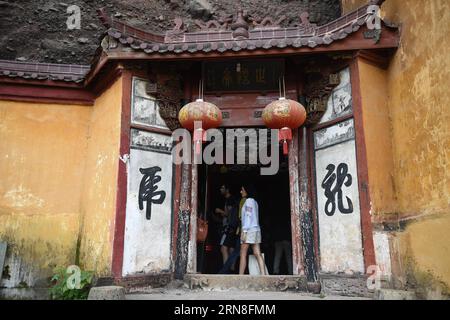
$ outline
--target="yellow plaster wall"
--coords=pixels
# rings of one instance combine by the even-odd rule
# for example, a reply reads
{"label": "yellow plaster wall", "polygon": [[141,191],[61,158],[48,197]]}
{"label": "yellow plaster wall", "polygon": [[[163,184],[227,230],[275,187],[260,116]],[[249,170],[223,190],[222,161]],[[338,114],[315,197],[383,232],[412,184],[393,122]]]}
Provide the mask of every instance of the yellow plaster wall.
{"label": "yellow plaster wall", "polygon": [[450,85],[450,65],[448,31],[450,23],[450,2],[446,0],[431,0],[427,1],[415,0],[403,1],[389,0],[382,6],[384,17],[401,25],[401,45],[391,63],[388,76],[389,100],[392,121],[396,187],[398,192],[399,212],[405,215],[438,214],[450,214],[450,100],[448,92]]}
{"label": "yellow plaster wall", "polygon": [[44,275],[58,265],[74,264],[75,250],[79,226],[80,199],[82,190],[83,176],[86,153],[86,138],[92,109],[86,106],[0,101],[0,239],[8,242],[9,252],[21,258],[20,267],[25,270],[31,267],[44,270]]}
{"label": "yellow plaster wall", "polygon": [[79,262],[83,268],[96,271],[98,275],[110,275],[114,223],[120,134],[122,80],[119,79],[95,101],[94,106],[86,106],[0,101],[0,240],[8,242],[8,263],[13,264],[10,274],[18,281],[10,281],[12,286],[17,285],[20,280],[32,286],[35,279],[48,277],[56,266],[66,266]]}
{"label": "yellow plaster wall", "polygon": [[360,88],[362,103],[364,129],[368,166],[368,171],[370,188],[371,208],[373,219],[376,221],[381,214],[381,220],[384,215],[396,212],[395,186],[394,183],[394,166],[392,150],[390,121],[389,117],[388,100],[387,72],[359,58],[358,65],[360,84]]}
{"label": "yellow plaster wall", "polygon": [[[401,44],[392,59],[386,74],[386,79],[382,81],[371,68],[362,66],[361,76],[369,81],[372,76],[376,85],[370,98],[370,87],[366,88],[367,99],[379,103],[375,93],[385,80],[387,88],[387,100],[390,118],[393,164],[393,176],[396,199],[396,211],[400,218],[413,217],[412,223],[394,240],[400,248],[399,261],[408,261],[417,283],[426,285],[423,279],[428,276],[450,286],[449,234],[450,221],[450,104],[448,91],[450,87],[450,65],[448,31],[450,23],[450,2],[446,0],[386,0],[382,7],[382,18],[400,25],[401,34]],[[358,1],[343,0],[343,10],[352,10],[362,4]],[[371,141],[368,145],[369,166],[371,165],[372,151],[377,142]],[[372,131],[370,124],[366,131]],[[382,206],[389,205],[387,200]]]}
{"label": "yellow plaster wall", "polygon": [[[395,54],[387,71],[385,80],[387,87],[388,106],[391,126],[394,166],[394,184],[396,189],[397,211],[401,216],[416,216],[424,214],[450,214],[450,174],[448,169],[450,165],[450,113],[448,89],[450,85],[450,59],[448,53],[450,45],[445,29],[450,23],[450,2],[446,0],[386,0],[382,6],[383,19],[398,23],[401,31],[401,45]],[[342,7],[345,12],[351,11],[367,2],[366,1],[342,0]],[[387,200],[386,206],[390,206]]]}
{"label": "yellow plaster wall", "polygon": [[111,270],[111,261],[116,202],[117,179],[119,155],[122,91],[122,80],[121,78],[96,100],[92,113],[91,124],[89,131],[85,177],[82,198],[81,213],[82,217],[81,234],[80,262],[84,268],[95,271],[100,275],[109,275]]}
{"label": "yellow plaster wall", "polygon": [[383,6],[383,13],[387,19],[401,24],[402,36],[401,45],[390,66],[388,83],[390,88],[390,106],[392,119],[394,155],[400,215],[425,216],[429,218],[422,219],[407,227],[406,232],[409,236],[400,245],[410,248],[408,257],[413,267],[414,277],[420,287],[424,286],[428,288],[433,285],[429,278],[435,281],[442,281],[446,286],[450,286],[449,236],[450,216],[450,104],[448,91],[450,87],[450,59],[448,54],[450,46],[447,36],[450,23],[450,4],[447,0],[413,1],[398,1],[388,0]]}

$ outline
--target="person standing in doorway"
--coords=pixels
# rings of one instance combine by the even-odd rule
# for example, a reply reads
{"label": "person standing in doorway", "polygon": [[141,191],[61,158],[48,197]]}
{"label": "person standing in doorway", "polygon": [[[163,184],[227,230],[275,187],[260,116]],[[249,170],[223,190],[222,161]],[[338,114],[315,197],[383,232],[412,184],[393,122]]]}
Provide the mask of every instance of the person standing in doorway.
{"label": "person standing in doorway", "polygon": [[242,208],[241,239],[240,257],[239,274],[244,274],[247,264],[247,256],[249,247],[251,244],[253,253],[257,260],[261,275],[265,275],[265,267],[260,248],[261,238],[261,229],[259,223],[259,213],[258,204],[255,199],[256,195],[256,191],[252,185],[246,185],[241,187],[241,194],[242,198],[246,198]]}
{"label": "person standing in doorway", "polygon": [[280,275],[280,264],[282,256],[284,255],[285,260],[288,274],[291,275],[293,274],[292,258],[292,254],[291,233],[289,220],[285,221],[280,220],[274,227],[274,239],[275,253],[273,269],[273,275]]}
{"label": "person standing in doorway", "polygon": [[215,209],[215,213],[219,215],[222,219],[222,226],[220,242],[223,265],[228,260],[229,256],[233,251],[236,241],[236,229],[238,224],[237,211],[237,201],[231,194],[229,186],[224,183],[220,188],[221,195],[225,198],[225,202],[224,209],[218,208]]}
{"label": "person standing in doorway", "polygon": [[242,209],[244,204],[246,200],[246,198],[241,198],[239,205],[237,220],[237,227],[235,233],[235,245],[234,249],[225,263],[222,268],[219,272],[219,274],[227,274],[231,272],[229,271],[234,271],[234,266],[236,262],[240,255],[240,244],[241,246],[240,239],[240,229],[242,213]]}

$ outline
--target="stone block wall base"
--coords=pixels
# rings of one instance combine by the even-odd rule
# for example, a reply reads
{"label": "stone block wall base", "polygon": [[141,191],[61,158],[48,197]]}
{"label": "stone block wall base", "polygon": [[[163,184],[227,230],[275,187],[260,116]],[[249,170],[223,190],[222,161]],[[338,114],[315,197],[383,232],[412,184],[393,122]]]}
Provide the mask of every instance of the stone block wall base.
{"label": "stone block wall base", "polygon": [[417,298],[415,292],[411,291],[396,290],[388,289],[381,289],[376,291],[374,297],[378,300],[417,300]]}
{"label": "stone block wall base", "polygon": [[49,288],[0,288],[0,299],[11,300],[49,300],[50,298],[49,292]]}
{"label": "stone block wall base", "polygon": [[335,295],[357,297],[362,297],[373,298],[375,290],[369,290],[367,286],[367,275],[352,275],[330,274],[320,274],[319,276],[320,280],[322,293],[326,295]]}
{"label": "stone block wall base", "polygon": [[147,287],[158,288],[167,286],[173,279],[173,274],[169,273],[162,273],[160,274],[156,274],[138,275],[128,276],[120,278],[101,278],[97,280],[96,286],[114,285],[124,287],[126,293],[134,290],[138,288]]}
{"label": "stone block wall base", "polygon": [[125,300],[125,290],[123,287],[115,286],[105,286],[103,287],[95,287],[91,288],[89,293],[88,300]]}

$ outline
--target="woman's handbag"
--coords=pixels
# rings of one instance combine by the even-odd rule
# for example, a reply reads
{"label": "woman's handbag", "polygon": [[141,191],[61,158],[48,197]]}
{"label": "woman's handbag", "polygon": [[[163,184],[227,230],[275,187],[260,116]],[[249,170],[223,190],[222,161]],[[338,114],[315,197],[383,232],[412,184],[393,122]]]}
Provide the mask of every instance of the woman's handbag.
{"label": "woman's handbag", "polygon": [[206,219],[203,219],[199,217],[197,217],[197,242],[205,242],[207,237],[208,231],[208,223]]}

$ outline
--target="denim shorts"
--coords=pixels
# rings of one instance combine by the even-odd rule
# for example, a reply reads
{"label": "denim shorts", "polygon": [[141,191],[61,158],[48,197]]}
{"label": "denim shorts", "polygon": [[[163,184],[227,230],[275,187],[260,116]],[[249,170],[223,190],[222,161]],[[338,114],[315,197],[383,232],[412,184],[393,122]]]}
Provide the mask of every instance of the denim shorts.
{"label": "denim shorts", "polygon": [[261,242],[261,231],[259,230],[255,231],[248,231],[247,233],[245,242],[240,241],[242,242],[240,243],[255,244],[260,244]]}

